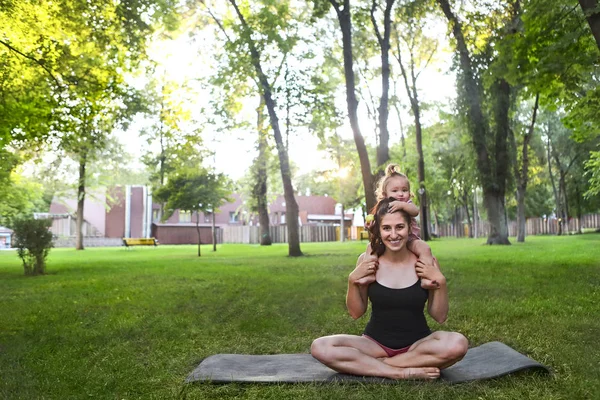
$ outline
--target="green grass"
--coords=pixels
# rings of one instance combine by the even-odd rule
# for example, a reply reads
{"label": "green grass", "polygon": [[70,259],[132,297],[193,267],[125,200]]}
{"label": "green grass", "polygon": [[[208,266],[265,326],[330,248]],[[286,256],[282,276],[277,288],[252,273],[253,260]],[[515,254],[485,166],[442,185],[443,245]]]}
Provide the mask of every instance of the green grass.
{"label": "green grass", "polygon": [[0,399],[165,399],[176,398],[199,399],[237,398],[252,399],[526,399],[600,399],[600,312],[600,234],[561,237],[528,237],[526,243],[503,247],[482,246],[483,240],[447,239],[431,242],[434,253],[438,256],[449,283],[451,302],[450,318],[443,328],[431,322],[432,329],[456,330],[466,335],[473,346],[497,339],[553,368],[553,376],[523,374],[482,382],[450,386],[440,382],[429,383],[401,382],[396,385],[329,384],[265,385],[261,384],[183,385],[183,380],[201,359],[216,353],[266,354],[308,352],[313,338],[334,333],[361,333],[367,317],[355,322],[347,315],[344,304],[346,278],[366,242],[302,244],[306,257],[287,258],[287,245],[260,246],[222,245],[215,254],[208,245],[198,259],[193,246],[124,249],[120,248],[90,249],[80,252],[69,249],[52,249],[48,262],[48,276],[26,278],[15,252],[0,252]]}

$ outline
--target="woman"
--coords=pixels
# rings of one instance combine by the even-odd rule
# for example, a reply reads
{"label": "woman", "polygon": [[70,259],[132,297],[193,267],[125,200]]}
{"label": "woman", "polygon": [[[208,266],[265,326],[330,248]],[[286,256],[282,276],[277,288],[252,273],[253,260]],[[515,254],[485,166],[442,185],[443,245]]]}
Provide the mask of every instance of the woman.
{"label": "woman", "polygon": [[[438,379],[441,368],[446,368],[463,358],[468,348],[468,340],[460,333],[437,331],[432,333],[427,325],[423,310],[426,302],[429,314],[440,324],[446,320],[448,309],[448,294],[445,279],[436,260],[431,264],[422,263],[407,247],[407,240],[410,234],[410,216],[402,210],[387,212],[393,199],[382,199],[375,207],[375,220],[371,227],[371,246],[380,258],[363,253],[359,258],[356,267],[349,276],[346,304],[350,314],[355,320],[365,314],[369,299],[372,303],[371,318],[362,336],[348,335],[333,335],[316,339],[311,346],[311,354],[322,363],[339,372],[367,376],[377,376],[395,379]],[[434,290],[421,288],[420,279],[436,280],[440,287]]]}

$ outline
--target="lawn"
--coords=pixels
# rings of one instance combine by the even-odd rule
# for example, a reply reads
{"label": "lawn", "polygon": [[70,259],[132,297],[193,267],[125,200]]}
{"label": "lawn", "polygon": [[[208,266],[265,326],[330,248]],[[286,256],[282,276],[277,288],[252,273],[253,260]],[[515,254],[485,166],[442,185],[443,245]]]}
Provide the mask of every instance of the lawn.
{"label": "lawn", "polygon": [[194,246],[161,246],[157,248],[109,248],[84,250],[52,249],[48,262],[48,276],[26,278],[15,252],[0,252],[0,398],[5,399],[216,399],[221,398],[274,399],[600,399],[600,234],[564,237],[528,237],[526,243],[502,247],[484,246],[484,240],[446,239],[431,242],[448,280],[451,302],[450,316],[444,327],[431,322],[432,329],[456,330],[466,335],[472,347],[496,339],[553,368],[553,376],[524,374],[482,382],[450,386],[441,382],[426,383],[400,382],[396,385],[330,384],[265,385],[261,384],[182,384],[186,376],[203,358],[216,353],[270,354],[307,352],[314,337],[336,333],[361,333],[368,317],[353,322],[344,307],[346,279],[365,242],[302,244],[306,257],[287,258],[287,245],[275,245],[267,248],[245,245],[221,245],[215,254],[209,246],[203,247],[200,259]]}

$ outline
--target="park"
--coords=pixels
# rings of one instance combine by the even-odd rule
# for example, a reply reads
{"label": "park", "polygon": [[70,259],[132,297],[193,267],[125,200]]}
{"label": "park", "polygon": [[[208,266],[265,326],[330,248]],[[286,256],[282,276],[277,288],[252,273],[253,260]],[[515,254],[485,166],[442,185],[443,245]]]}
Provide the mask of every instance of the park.
{"label": "park", "polygon": [[299,398],[455,398],[474,399],[485,398],[592,399],[600,395],[600,371],[596,368],[599,357],[597,305],[600,300],[599,234],[566,237],[535,237],[509,247],[492,247],[467,239],[436,240],[431,244],[447,275],[451,295],[450,316],[446,325],[465,334],[473,346],[498,339],[551,368],[553,375],[523,374],[486,381],[456,385],[402,382],[395,386],[376,384],[279,384],[184,384],[184,379],[201,359],[217,353],[263,354],[308,353],[311,341],[320,335],[343,332],[360,332],[365,321],[352,321],[344,308],[346,277],[363,247],[359,242],[305,244],[306,257],[289,259],[285,245],[224,245],[213,253],[207,245],[202,258],[196,257],[192,246],[169,246],[128,250],[124,248],[87,249],[84,254],[70,249],[54,249],[48,261],[49,275],[42,278],[26,279],[14,254],[0,253],[2,352],[0,397],[5,398]]}
{"label": "park", "polygon": [[600,6],[597,0],[508,1],[384,0],[215,0],[186,1],[127,0],[17,0],[0,3],[0,398],[5,399],[268,399],[405,398],[428,399],[600,399],[600,319]]}

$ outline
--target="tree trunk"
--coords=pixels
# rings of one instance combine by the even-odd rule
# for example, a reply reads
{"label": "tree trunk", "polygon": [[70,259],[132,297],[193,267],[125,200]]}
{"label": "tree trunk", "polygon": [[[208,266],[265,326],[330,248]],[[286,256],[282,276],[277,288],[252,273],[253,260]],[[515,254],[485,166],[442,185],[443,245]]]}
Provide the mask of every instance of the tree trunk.
{"label": "tree trunk", "polygon": [[[164,106],[164,102],[161,102],[161,107],[160,138],[160,146],[159,169],[159,177],[160,187],[163,187],[165,182],[166,168],[166,153],[164,139],[163,124],[162,117],[163,119],[162,110]],[[164,203],[160,203],[158,213],[158,221],[162,221],[163,214],[164,210]]]}
{"label": "tree trunk", "polygon": [[510,244],[508,237],[508,227],[506,217],[504,194],[499,194],[498,192],[486,191],[484,188],[484,204],[488,213],[488,219],[490,223],[490,232],[487,240],[487,244],[501,244],[506,245]]}
{"label": "tree trunk", "polygon": [[600,49],[600,9],[597,0],[579,0],[579,3],[585,15],[594,37],[598,48]]}
{"label": "tree trunk", "polygon": [[529,144],[533,135],[536,119],[539,101],[539,93],[536,94],[531,123],[528,130],[524,136],[522,150],[522,162],[521,169],[516,169],[515,173],[517,181],[517,242],[524,242],[526,233],[526,224],[525,203],[526,191],[528,183],[528,173],[529,163],[528,152]]}
{"label": "tree trunk", "polygon": [[377,162],[378,166],[382,166],[389,161],[389,134],[388,127],[389,105],[389,88],[390,72],[389,57],[391,24],[391,13],[395,0],[386,0],[386,7],[384,11],[384,31],[383,38],[380,34],[375,16],[375,12],[378,2],[377,0],[373,0],[371,10],[371,20],[379,43],[381,54],[381,65],[382,91],[379,108],[379,145],[377,149]]}
{"label": "tree trunk", "polygon": [[272,97],[272,91],[271,86],[266,77],[261,66],[260,55],[251,36],[251,31],[237,5],[235,0],[229,0],[236,12],[238,16],[243,29],[246,42],[250,50],[252,62],[256,72],[260,85],[260,89],[264,98],[269,114],[271,126],[273,130],[280,163],[280,167],[284,189],[284,195],[286,203],[286,223],[288,231],[288,252],[289,256],[301,256],[302,254],[300,247],[298,217],[298,206],[294,196],[294,192],[291,179],[288,154],[284,144],[280,129],[279,122],[276,112],[275,102]]}
{"label": "tree trunk", "polygon": [[576,184],[576,188],[577,208],[577,214],[578,226],[577,233],[581,234],[582,232],[583,234],[582,227],[582,214],[581,197],[581,193],[580,188],[578,184]]}
{"label": "tree trunk", "polygon": [[394,103],[394,107],[396,111],[397,116],[399,123],[401,139],[402,157],[402,165],[405,165],[407,158],[407,154],[405,142],[405,138],[402,119],[401,113],[397,103]]}
{"label": "tree trunk", "polygon": [[473,226],[470,212],[469,207],[469,195],[468,193],[465,189],[464,192],[462,196],[464,201],[465,210],[469,229],[469,238],[473,238]]}
{"label": "tree trunk", "polygon": [[352,31],[352,26],[350,10],[350,0],[344,0],[344,6],[342,10],[336,0],[329,0],[336,12],[342,33],[343,54],[344,62],[344,71],[346,87],[346,95],[349,118],[360,162],[367,209],[369,211],[374,207],[376,203],[374,181],[365,143],[359,127],[357,111],[358,103],[355,91],[355,80],[353,68]]}
{"label": "tree trunk", "polygon": [[268,152],[267,133],[265,127],[264,104],[264,98],[261,96],[260,106],[257,110],[257,129],[259,137],[258,140],[258,148],[259,152],[256,161],[256,169],[255,184],[253,190],[253,194],[256,200],[259,217],[260,233],[260,242],[261,246],[268,246],[272,244],[272,240],[270,234],[270,224],[267,203],[267,195],[268,189],[267,184]]}
{"label": "tree trunk", "polygon": [[566,175],[566,170],[563,175],[562,172],[560,177],[561,183],[560,185],[562,189],[563,203],[563,217],[564,225],[566,230],[565,234],[569,234],[570,230],[569,217],[569,208],[568,197]]}
{"label": "tree trunk", "polygon": [[551,143],[549,132],[548,131],[547,140],[547,150],[548,168],[549,176],[553,190],[553,194],[555,199],[556,209],[556,217],[559,219],[557,236],[562,234],[562,224],[560,220],[560,214],[562,208],[560,202],[560,197],[557,191],[553,173],[552,174],[551,159],[552,161],[551,152],[552,154],[551,148],[552,144]]}
{"label": "tree trunk", "polygon": [[[494,147],[495,158],[492,171],[493,175],[493,182],[489,191],[495,194],[501,201],[502,207],[502,211],[506,214],[505,202],[506,188],[506,184],[510,175],[510,166],[509,139],[512,134],[509,122],[510,101],[511,88],[508,82],[504,79],[500,79],[493,86],[494,89],[492,93],[494,104],[495,134],[495,149]],[[496,234],[506,234],[505,237],[498,238],[492,237],[491,240],[492,244],[510,244],[508,237],[508,221],[506,216],[496,221],[505,225],[491,228],[490,235]],[[491,219],[489,224],[493,225]],[[490,243],[490,237],[487,242]]]}
{"label": "tree trunk", "polygon": [[401,69],[401,73],[404,81],[407,94],[409,98],[415,122],[416,144],[418,156],[418,181],[419,187],[418,191],[420,212],[421,238],[426,241],[432,240],[429,230],[429,215],[426,189],[425,186],[425,177],[424,160],[422,144],[422,126],[420,120],[420,104],[418,98],[418,93],[416,87],[416,76],[414,72],[414,60],[411,52],[410,68],[411,66],[411,79],[412,85],[409,85],[407,72],[402,62],[401,52],[398,35],[397,38],[397,60]]}
{"label": "tree trunk", "polygon": [[[487,143],[490,139],[490,128],[483,112],[481,88],[482,86],[475,74],[460,22],[452,11],[448,0],[437,0],[451,25],[456,44],[458,53],[467,108],[467,116],[469,120],[469,131],[475,151],[478,172],[483,188],[484,204],[488,212],[488,220],[490,224],[490,233],[487,244],[509,244],[507,223],[505,215],[504,198],[506,184],[508,152],[507,146],[508,132],[508,111],[510,87],[506,81],[500,79],[497,90],[500,98],[495,99],[498,108],[496,114],[496,134],[494,138],[494,155],[490,157]],[[503,222],[504,226],[496,225]]]}
{"label": "tree trunk", "polygon": [[[198,214],[197,213],[196,220],[196,227],[198,238],[198,255],[200,258],[201,254],[201,236],[200,231]],[[214,214],[214,209],[213,211],[213,216]]]}
{"label": "tree trunk", "polygon": [[476,186],[473,192],[473,214],[474,234],[473,236],[475,239],[478,238],[479,232],[479,224],[478,207],[477,192],[477,188]]}
{"label": "tree trunk", "polygon": [[217,248],[217,239],[216,230],[215,211],[214,207],[213,205],[212,212],[212,224],[211,229],[213,245],[213,252],[216,252]]}
{"label": "tree trunk", "polygon": [[80,156],[79,165],[79,171],[78,188],[77,197],[78,201],[77,204],[76,227],[76,250],[84,250],[83,239],[84,208],[85,192],[85,179],[87,159],[87,153],[84,149]]}
{"label": "tree trunk", "polygon": [[344,210],[344,206],[341,202],[341,207],[340,226],[340,242],[344,242],[345,240],[345,229]]}

